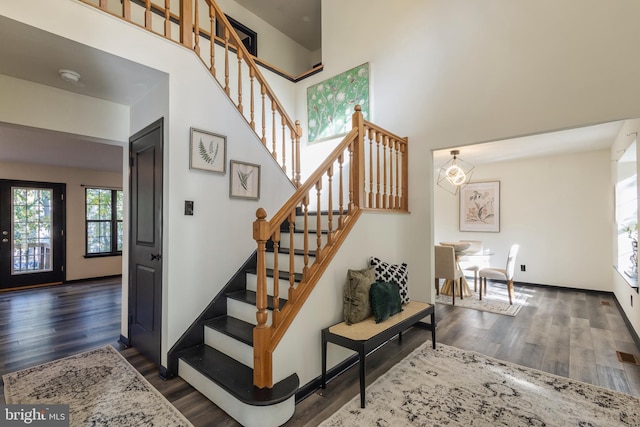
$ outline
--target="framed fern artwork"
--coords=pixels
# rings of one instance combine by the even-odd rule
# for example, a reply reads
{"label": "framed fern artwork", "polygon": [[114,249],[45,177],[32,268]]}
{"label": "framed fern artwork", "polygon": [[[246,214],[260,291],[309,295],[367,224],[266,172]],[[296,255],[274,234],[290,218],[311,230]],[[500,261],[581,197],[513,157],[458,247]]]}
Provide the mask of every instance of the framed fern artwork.
{"label": "framed fern artwork", "polygon": [[225,169],[226,163],[226,136],[221,135],[193,128],[191,128],[190,147],[190,169],[198,169],[223,174],[227,171]]}
{"label": "framed fern artwork", "polygon": [[260,196],[260,165],[230,160],[230,198],[236,198],[258,200]]}

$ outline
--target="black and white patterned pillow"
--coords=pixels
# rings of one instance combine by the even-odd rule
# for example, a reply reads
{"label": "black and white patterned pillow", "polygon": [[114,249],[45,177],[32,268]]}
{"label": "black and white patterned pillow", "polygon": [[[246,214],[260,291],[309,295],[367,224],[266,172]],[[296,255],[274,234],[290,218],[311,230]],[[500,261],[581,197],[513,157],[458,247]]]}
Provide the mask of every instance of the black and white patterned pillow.
{"label": "black and white patterned pillow", "polygon": [[410,300],[408,293],[408,267],[406,263],[398,264],[391,264],[383,261],[375,257],[370,257],[370,266],[375,269],[375,277],[377,281],[390,282],[394,282],[399,285],[402,304],[407,304]]}

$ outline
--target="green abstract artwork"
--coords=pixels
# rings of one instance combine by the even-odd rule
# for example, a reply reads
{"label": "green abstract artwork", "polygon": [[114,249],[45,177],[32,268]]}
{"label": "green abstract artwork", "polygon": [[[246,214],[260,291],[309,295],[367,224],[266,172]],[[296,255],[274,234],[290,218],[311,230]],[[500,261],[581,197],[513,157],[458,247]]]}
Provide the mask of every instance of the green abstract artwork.
{"label": "green abstract artwork", "polygon": [[312,86],[307,89],[308,137],[308,142],[320,141],[347,134],[351,129],[351,119],[356,105],[360,105],[364,119],[369,119],[369,64],[366,63]]}

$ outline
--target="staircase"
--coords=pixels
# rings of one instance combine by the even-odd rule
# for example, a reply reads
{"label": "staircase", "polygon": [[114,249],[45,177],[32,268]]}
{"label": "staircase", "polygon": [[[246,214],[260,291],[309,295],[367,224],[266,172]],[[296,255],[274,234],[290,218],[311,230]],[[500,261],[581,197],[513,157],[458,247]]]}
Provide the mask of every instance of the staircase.
{"label": "staircase", "polygon": [[[256,325],[256,308],[258,275],[255,268],[249,267],[244,269],[245,289],[228,292],[217,297],[225,301],[227,314],[203,321],[204,335],[204,342],[180,352],[178,359],[178,375],[184,379],[231,416],[245,426],[278,426],[284,423],[292,416],[295,409],[295,394],[299,386],[298,376],[294,373],[274,384],[273,388],[256,388],[253,383],[253,330]],[[304,246],[304,215],[298,210],[294,227],[293,239],[297,247]],[[270,289],[274,289],[274,256],[273,245],[269,245],[267,256],[267,275]],[[304,254],[294,254],[294,288],[302,279],[302,271],[304,263]],[[290,284],[290,272],[280,270],[277,282],[280,295],[287,295]],[[281,254],[289,255],[290,249],[287,243],[291,241],[288,223],[281,233],[283,245],[277,250]],[[272,291],[268,298],[269,322],[275,305]],[[281,310],[287,303],[287,299],[279,299],[278,306]],[[321,222],[327,226],[326,213],[321,215]],[[327,231],[323,229],[322,236],[326,240]],[[315,217],[315,212],[307,215]],[[313,258],[314,253],[308,255]]]}

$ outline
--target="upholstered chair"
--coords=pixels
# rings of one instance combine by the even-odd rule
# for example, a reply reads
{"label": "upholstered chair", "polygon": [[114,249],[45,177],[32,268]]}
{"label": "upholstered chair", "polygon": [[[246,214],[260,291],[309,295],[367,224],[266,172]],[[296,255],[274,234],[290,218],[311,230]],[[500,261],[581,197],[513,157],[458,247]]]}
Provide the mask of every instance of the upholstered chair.
{"label": "upholstered chair", "polygon": [[439,283],[439,279],[445,279],[445,283],[451,280],[452,290],[452,304],[455,305],[455,296],[456,284],[458,285],[461,299],[463,298],[462,285],[461,276],[462,278],[462,271],[457,266],[454,248],[451,246],[445,246],[435,245],[435,281],[436,293],[438,296],[440,292]]}
{"label": "upholstered chair", "polygon": [[483,285],[485,294],[487,291],[487,279],[500,280],[505,280],[507,283],[507,290],[509,298],[509,303],[512,304],[512,299],[514,291],[513,277],[514,277],[516,257],[519,249],[519,244],[514,244],[510,248],[505,269],[491,267],[482,269],[478,272],[481,281],[479,299],[482,300]]}

